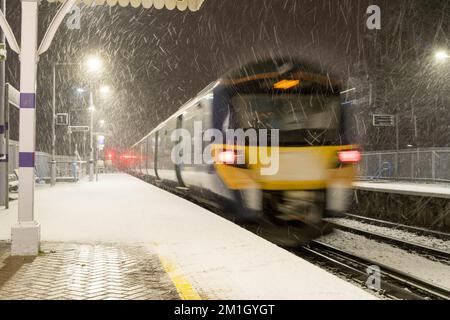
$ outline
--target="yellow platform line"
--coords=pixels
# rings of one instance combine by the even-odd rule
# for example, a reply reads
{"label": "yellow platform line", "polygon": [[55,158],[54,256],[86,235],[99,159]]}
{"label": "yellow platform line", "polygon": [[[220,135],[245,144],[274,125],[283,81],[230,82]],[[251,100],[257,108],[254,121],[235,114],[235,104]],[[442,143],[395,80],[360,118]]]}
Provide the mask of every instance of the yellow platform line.
{"label": "yellow platform line", "polygon": [[198,293],[189,281],[183,276],[181,271],[179,267],[175,264],[163,257],[159,256],[162,266],[164,270],[168,275],[177,290],[179,295],[182,300],[203,300]]}

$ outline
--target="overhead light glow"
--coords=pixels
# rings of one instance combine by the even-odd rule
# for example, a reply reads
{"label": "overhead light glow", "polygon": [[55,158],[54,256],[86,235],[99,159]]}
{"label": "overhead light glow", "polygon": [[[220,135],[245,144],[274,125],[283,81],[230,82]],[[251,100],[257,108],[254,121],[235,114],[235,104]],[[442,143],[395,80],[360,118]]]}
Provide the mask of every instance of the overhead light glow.
{"label": "overhead light glow", "polygon": [[99,57],[95,56],[90,56],[86,61],[86,66],[88,71],[92,73],[98,73],[101,71],[103,63],[102,62]]}
{"label": "overhead light glow", "polygon": [[105,85],[104,85],[100,87],[100,91],[102,95],[106,95],[110,93],[111,90],[109,86]]}
{"label": "overhead light glow", "polygon": [[436,61],[441,62],[443,62],[447,61],[450,57],[450,55],[445,51],[443,50],[441,50],[436,52],[435,57]]}

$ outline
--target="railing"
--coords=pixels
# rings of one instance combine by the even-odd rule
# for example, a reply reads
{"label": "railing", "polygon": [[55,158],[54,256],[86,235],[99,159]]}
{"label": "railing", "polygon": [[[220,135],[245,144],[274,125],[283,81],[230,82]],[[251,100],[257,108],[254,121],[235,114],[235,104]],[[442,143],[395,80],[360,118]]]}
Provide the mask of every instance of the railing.
{"label": "railing", "polygon": [[400,180],[430,182],[450,182],[450,148],[431,148],[429,149],[413,149],[394,151],[364,152],[359,168],[359,178],[367,180]]}
{"label": "railing", "polygon": [[[56,164],[56,180],[77,180],[85,176],[87,167],[86,165],[87,161],[75,161],[75,157],[65,156],[55,156]],[[36,152],[35,163],[36,174],[40,180],[46,181],[50,180],[51,172],[51,155],[47,153],[41,152]]]}
{"label": "railing", "polygon": [[[75,161],[74,157],[66,156],[56,156],[57,180],[70,180],[75,181],[84,177],[87,173],[87,161]],[[50,180],[51,172],[51,155],[44,152],[35,152],[35,170],[37,178],[42,181],[46,181]],[[19,150],[17,141],[10,141],[9,148],[9,173],[13,173],[19,167],[18,158]]]}

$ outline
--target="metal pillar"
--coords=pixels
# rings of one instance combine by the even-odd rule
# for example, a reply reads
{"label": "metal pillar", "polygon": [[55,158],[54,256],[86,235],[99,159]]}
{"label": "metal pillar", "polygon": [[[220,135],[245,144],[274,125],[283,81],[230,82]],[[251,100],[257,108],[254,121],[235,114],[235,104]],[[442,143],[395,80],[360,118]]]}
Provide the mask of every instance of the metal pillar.
{"label": "metal pillar", "polygon": [[53,88],[52,109],[52,132],[51,153],[51,186],[54,186],[56,183],[56,157],[55,159],[56,150],[55,152],[56,146],[56,130],[55,126],[56,118],[56,66],[57,65],[53,64]]}
{"label": "metal pillar", "polygon": [[[9,196],[8,193],[9,184],[8,177],[8,160],[6,150],[6,145],[5,136],[7,128],[7,123],[5,117],[5,110],[8,106],[5,100],[5,60],[0,63],[0,206],[8,206],[7,202]],[[6,0],[1,0],[1,10],[5,16],[6,14]],[[0,42],[5,44],[5,35],[0,27]]]}
{"label": "metal pillar", "polygon": [[[69,156],[70,156],[74,155],[72,153],[72,132],[69,128],[68,132],[69,144],[69,153],[68,151]],[[70,126],[70,123],[69,124]]]}
{"label": "metal pillar", "polygon": [[82,149],[83,147],[82,151],[83,159],[86,159],[86,138],[87,140],[86,136],[86,132],[83,132],[83,142]]}
{"label": "metal pillar", "polygon": [[[95,155],[95,164],[97,164],[99,159],[99,150],[96,142],[95,152],[96,150]],[[98,171],[98,167],[99,166],[95,165],[95,172],[96,178],[96,182],[98,182],[98,175],[99,175]]]}
{"label": "metal pillar", "polygon": [[6,161],[5,163],[7,175],[5,182],[4,180],[5,189],[6,191],[4,196],[5,206],[6,209],[9,209],[9,143],[10,139],[9,136],[10,108],[10,102],[9,91],[10,86],[11,85],[7,84],[8,90],[5,90],[5,95],[4,104],[5,108],[4,112],[5,122],[5,157]]}
{"label": "metal pillar", "polygon": [[399,127],[400,121],[399,114],[397,113],[395,118],[396,120],[396,125],[395,123],[396,129],[396,160],[395,158],[396,164],[396,178],[398,181],[399,177],[399,171],[400,161],[399,156],[400,158],[400,152],[399,131]]}
{"label": "metal pillar", "polygon": [[90,102],[89,106],[90,116],[90,146],[89,167],[89,181],[94,181],[94,137],[93,133],[94,127],[94,109],[95,111],[94,103],[92,86],[91,85],[90,92]]}
{"label": "metal pillar", "polygon": [[12,227],[11,234],[12,241],[11,250],[11,255],[18,256],[36,255],[39,253],[40,241],[40,226],[38,222],[34,221],[34,197],[35,177],[34,164],[35,156],[36,96],[37,52],[38,28],[38,0],[22,0],[21,44],[20,69],[20,116],[19,139],[19,184],[18,223]]}

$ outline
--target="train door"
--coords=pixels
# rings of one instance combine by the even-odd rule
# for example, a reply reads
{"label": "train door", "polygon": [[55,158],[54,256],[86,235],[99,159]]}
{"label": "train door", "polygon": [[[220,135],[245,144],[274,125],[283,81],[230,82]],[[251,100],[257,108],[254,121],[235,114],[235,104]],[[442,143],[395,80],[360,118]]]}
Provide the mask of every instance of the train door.
{"label": "train door", "polygon": [[[175,164],[175,171],[178,182],[180,187],[182,188],[186,188],[186,186],[183,180],[181,173],[184,163],[179,163],[181,164]],[[176,129],[182,129],[183,123],[183,114],[182,114],[177,117],[176,125]],[[182,142],[183,136],[180,136],[178,140],[178,141],[175,142],[175,144],[180,143]],[[180,156],[183,160],[183,155],[184,149],[180,150]]]}
{"label": "train door", "polygon": [[149,170],[149,147],[148,143],[149,137],[146,137],[143,142],[144,146],[144,159],[145,171],[145,175],[148,176]]}
{"label": "train door", "polygon": [[203,155],[204,146],[203,139],[203,133],[208,127],[207,122],[204,121],[204,103],[198,102],[190,107],[183,116],[182,128],[189,132],[191,138],[190,145],[190,151],[191,153],[189,159],[191,160],[189,164],[183,164],[180,172],[184,183],[188,187],[198,187],[203,188],[208,186],[206,179],[207,167],[204,162]]}
{"label": "train door", "polygon": [[137,161],[139,162],[139,173],[143,175],[144,175],[144,169],[145,165],[144,160],[144,143],[140,143],[139,148],[139,153]]}
{"label": "train door", "polygon": [[158,174],[161,179],[173,182],[178,183],[173,161],[172,160],[172,152],[174,143],[171,139],[172,134],[176,127],[176,118],[170,118],[165,124],[159,131],[158,158]]}
{"label": "train door", "polygon": [[161,179],[158,174],[158,162],[159,144],[159,131],[156,131],[153,138],[154,138],[154,169],[155,175],[158,180],[162,180]]}
{"label": "train door", "polygon": [[147,141],[147,174],[152,177],[156,176],[155,175],[155,135],[156,134],[152,133],[148,136]]}

